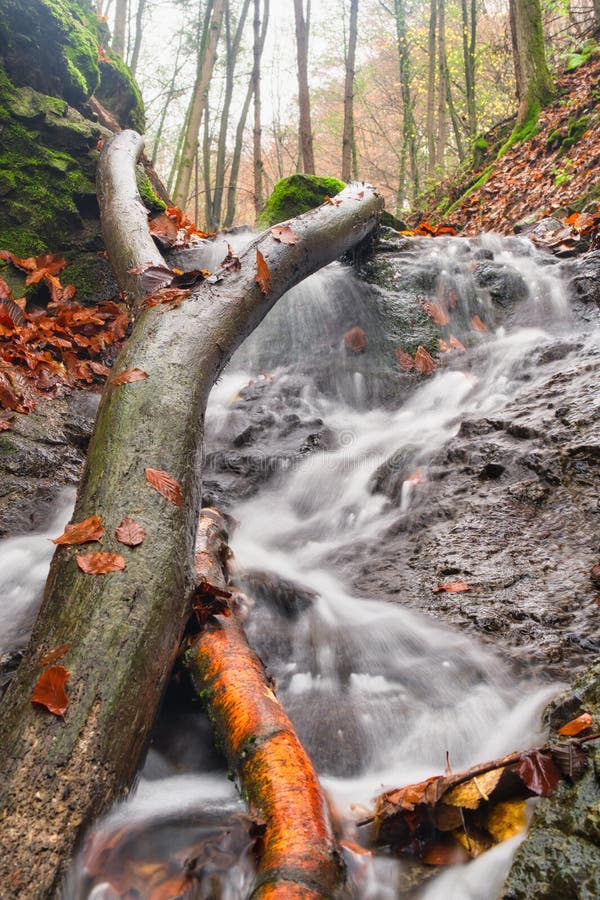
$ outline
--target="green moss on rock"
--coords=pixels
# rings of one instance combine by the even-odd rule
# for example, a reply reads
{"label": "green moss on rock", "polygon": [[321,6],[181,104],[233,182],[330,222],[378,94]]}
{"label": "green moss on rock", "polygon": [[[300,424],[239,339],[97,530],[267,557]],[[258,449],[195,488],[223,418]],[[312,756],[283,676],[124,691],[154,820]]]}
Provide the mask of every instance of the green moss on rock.
{"label": "green moss on rock", "polygon": [[167,209],[166,203],[157,196],[152,188],[150,181],[145,171],[141,165],[138,165],[136,169],[136,181],[139,194],[150,213],[159,213]]}
{"label": "green moss on rock", "polygon": [[98,62],[97,18],[88,0],[77,0],[73,3],[66,0],[3,0],[0,16],[0,55],[11,79],[17,86],[28,85],[39,91],[67,100],[71,105],[80,106],[90,97],[100,83],[100,73]]}
{"label": "green moss on rock", "polygon": [[9,80],[5,71],[0,67],[0,220],[0,247],[24,255],[59,250],[71,245],[82,247],[100,247],[98,211],[94,184],[97,140],[104,132],[60,99],[42,94],[29,87],[16,88]]}
{"label": "green moss on rock", "polygon": [[101,81],[95,92],[95,96],[115,117],[123,128],[131,128],[142,134],[145,130],[145,115],[143,102],[140,90],[130,70],[118,55],[105,50],[107,61],[100,61]]}
{"label": "green moss on rock", "polygon": [[257,227],[264,229],[308,211],[320,205],[324,200],[326,196],[332,197],[345,188],[345,183],[335,178],[299,174],[295,174],[276,183],[273,191],[264,208],[257,219]]}

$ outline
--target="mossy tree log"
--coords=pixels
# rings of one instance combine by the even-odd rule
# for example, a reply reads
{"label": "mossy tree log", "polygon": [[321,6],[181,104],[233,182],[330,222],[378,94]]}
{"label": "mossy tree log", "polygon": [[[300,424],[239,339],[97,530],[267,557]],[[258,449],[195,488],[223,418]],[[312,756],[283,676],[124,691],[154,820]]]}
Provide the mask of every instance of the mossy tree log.
{"label": "mossy tree log", "polygon": [[[269,897],[284,900],[290,896],[329,898],[335,896],[342,880],[343,868],[334,837],[325,798],[312,764],[300,742],[290,721],[277,699],[261,661],[248,644],[240,618],[234,610],[230,615],[211,614],[187,651],[185,658],[195,686],[207,707],[211,721],[252,815],[265,828],[259,843],[257,879],[250,895],[253,900]],[[226,523],[217,510],[203,510],[198,531],[195,567],[199,609],[209,612],[214,608],[213,591],[222,596],[229,589],[223,573],[227,558]]]}
{"label": "mossy tree log", "polygon": [[[4,897],[48,897],[56,890],[78,837],[88,824],[126,790],[134,778],[188,618],[189,595],[193,584],[193,552],[201,494],[201,459],[204,411],[211,387],[234,351],[285,291],[371,234],[383,202],[370,186],[349,187],[338,199],[292,221],[297,244],[279,244],[268,231],[257,238],[242,256],[239,271],[224,271],[218,284],[201,283],[187,300],[174,310],[163,305],[144,309],[144,278],[129,271],[147,262],[163,263],[148,233],[146,213],[137,192],[134,170],[143,142],[137,134],[125,131],[108,141],[100,157],[98,187],[106,247],[122,290],[131,300],[136,318],[132,334],[115,364],[114,372],[138,367],[150,375],[146,380],[119,386],[106,383],[72,520],[101,515],[106,533],[99,549],[124,555],[126,570],[105,575],[85,575],[76,564],[77,548],[60,547],[54,556],[40,612],[21,666],[4,697],[0,717],[0,879]],[[70,671],[68,708],[63,721],[30,702],[42,655],[64,644],[71,646],[61,663]],[[179,507],[167,501],[146,482],[145,467],[165,470],[180,483],[184,500]],[[114,531],[126,514],[138,520],[148,532],[144,543],[131,550],[116,542]],[[256,282],[257,249],[266,257],[271,274],[271,286],[265,295]]]}

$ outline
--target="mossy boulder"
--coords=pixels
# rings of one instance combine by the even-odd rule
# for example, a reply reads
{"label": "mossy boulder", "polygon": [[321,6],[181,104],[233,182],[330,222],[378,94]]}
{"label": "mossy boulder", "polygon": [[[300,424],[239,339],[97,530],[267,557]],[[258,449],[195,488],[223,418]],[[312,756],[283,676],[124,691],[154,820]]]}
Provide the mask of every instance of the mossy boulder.
{"label": "mossy boulder", "polygon": [[0,66],[0,246],[21,255],[33,255],[48,251],[62,250],[70,246],[100,250],[98,211],[94,182],[98,139],[105,134],[103,129],[86,119],[62,99],[47,96],[29,87],[16,88]]}
{"label": "mossy boulder", "polygon": [[142,134],[145,130],[145,117],[144,106],[141,93],[138,86],[129,69],[118,55],[109,51],[105,51],[105,58],[100,62],[101,80],[95,91],[95,97],[112,113],[123,128],[131,128]]}
{"label": "mossy boulder", "polygon": [[98,63],[98,19],[88,0],[4,0],[0,9],[0,56],[11,79],[16,86],[27,85],[37,90],[66,100],[74,106],[80,105],[92,95],[100,83],[100,71]]}
{"label": "mossy boulder", "polygon": [[345,188],[345,183],[336,178],[299,174],[295,174],[276,183],[273,191],[264,208],[256,220],[257,227],[264,229],[308,211],[318,206],[324,202],[326,196],[332,197]]}

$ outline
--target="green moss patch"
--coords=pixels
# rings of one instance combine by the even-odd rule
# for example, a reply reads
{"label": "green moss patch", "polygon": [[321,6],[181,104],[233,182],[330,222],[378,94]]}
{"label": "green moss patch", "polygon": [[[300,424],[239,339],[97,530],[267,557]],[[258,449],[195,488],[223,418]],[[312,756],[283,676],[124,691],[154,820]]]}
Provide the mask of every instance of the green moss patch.
{"label": "green moss patch", "polygon": [[336,178],[296,174],[278,181],[263,210],[257,218],[257,227],[264,229],[308,211],[320,205],[324,201],[326,196],[332,197],[345,188],[345,183]]}
{"label": "green moss patch", "polygon": [[0,128],[0,246],[23,256],[61,250],[71,245],[81,247],[101,247],[94,179],[97,154],[95,147],[102,130],[94,126],[60,99],[43,95],[29,87],[16,89],[0,67],[0,110],[2,121]]}
{"label": "green moss patch", "polygon": [[96,32],[97,18],[88,0],[77,0],[73,3],[66,0],[3,0],[0,22],[0,55],[13,83],[17,85],[28,85],[39,91],[64,99],[76,107],[88,99],[100,83],[100,72],[98,64],[98,41]]}

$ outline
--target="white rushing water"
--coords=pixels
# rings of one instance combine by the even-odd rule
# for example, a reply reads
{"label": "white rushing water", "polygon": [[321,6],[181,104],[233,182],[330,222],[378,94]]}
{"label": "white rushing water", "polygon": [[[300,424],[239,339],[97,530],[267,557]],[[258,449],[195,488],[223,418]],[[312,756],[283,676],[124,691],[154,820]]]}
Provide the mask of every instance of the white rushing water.
{"label": "white rushing water", "polygon": [[[259,604],[246,623],[251,641],[276,678],[281,698],[341,814],[353,818],[352,805],[368,808],[382,788],[404,785],[444,771],[447,751],[454,770],[533,744],[539,739],[540,713],[558,686],[518,680],[499,655],[470,637],[398,604],[355,596],[347,585],[343,565],[336,566],[336,551],[382,539],[388,526],[420,503],[418,485],[407,481],[398,506],[369,489],[374,473],[394,452],[410,447],[420,474],[426,479],[428,459],[458,431],[462,418],[497,413],[523,386],[521,375],[533,350],[546,340],[545,329],[566,324],[566,310],[562,289],[551,269],[540,265],[527,244],[488,236],[480,244],[520,272],[529,292],[523,324],[488,335],[476,352],[465,356],[465,369],[441,369],[395,408],[362,410],[363,402],[322,392],[306,377],[301,399],[308,411],[327,425],[337,449],[312,453],[271,480],[255,497],[234,507],[233,516],[239,523],[231,541],[239,571],[258,570],[299,584],[317,597],[311,607],[292,621]],[[314,277],[283,300],[275,325],[267,323],[250,348],[237,358],[213,391],[207,416],[207,432],[217,436],[231,429],[232,399],[256,372],[248,368],[262,344],[277,341],[272,328],[319,331],[318,307],[337,284],[336,309],[343,293],[361,290],[358,282],[336,267]],[[0,543],[0,590],[5,598],[0,620],[3,649],[21,642],[39,595],[53,545],[46,538],[61,531],[56,521],[45,534],[11,539]],[[142,779],[142,792],[102,827],[118,829],[126,821],[155,820],[180,803],[199,809],[219,801],[231,805],[232,793],[220,776],[180,775],[154,755],[152,776],[169,773],[169,781]],[[433,900],[491,900],[497,895],[518,840],[514,839],[465,866],[453,868],[411,895]],[[473,290],[468,262],[461,266],[461,243],[456,240],[431,244],[429,265],[438,272],[438,292],[448,279],[461,295]],[[361,882],[359,900],[387,900],[401,895],[402,864],[382,858]],[[68,897],[116,897],[99,878],[91,894],[83,890],[81,881],[72,883]],[[226,896],[243,898],[247,882],[237,869]],[[287,378],[283,371],[274,371],[272,377]],[[307,345],[298,340],[299,354]]]}

